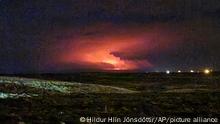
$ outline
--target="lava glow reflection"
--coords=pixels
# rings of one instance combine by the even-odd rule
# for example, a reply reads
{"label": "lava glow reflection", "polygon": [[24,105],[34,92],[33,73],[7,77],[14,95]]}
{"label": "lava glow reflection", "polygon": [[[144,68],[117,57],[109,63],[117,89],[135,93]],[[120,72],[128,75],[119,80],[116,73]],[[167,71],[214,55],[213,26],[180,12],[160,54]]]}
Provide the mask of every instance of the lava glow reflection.
{"label": "lava glow reflection", "polygon": [[[53,63],[61,65],[61,68],[75,69],[75,68],[79,69],[83,68],[84,69],[112,70],[138,70],[143,69],[150,68],[154,66],[149,60],[148,58],[150,54],[162,52],[174,46],[173,41],[181,41],[176,39],[175,34],[168,27],[160,26],[151,27],[143,26],[127,26],[103,25],[97,25],[89,27],[85,29],[62,31],[60,32],[66,32],[62,34],[59,32],[57,35],[53,36],[56,39],[50,39],[51,41],[53,40],[57,42],[56,44],[52,46],[50,59],[56,62]],[[61,35],[61,39],[57,39]],[[177,37],[180,38],[180,36]]]}

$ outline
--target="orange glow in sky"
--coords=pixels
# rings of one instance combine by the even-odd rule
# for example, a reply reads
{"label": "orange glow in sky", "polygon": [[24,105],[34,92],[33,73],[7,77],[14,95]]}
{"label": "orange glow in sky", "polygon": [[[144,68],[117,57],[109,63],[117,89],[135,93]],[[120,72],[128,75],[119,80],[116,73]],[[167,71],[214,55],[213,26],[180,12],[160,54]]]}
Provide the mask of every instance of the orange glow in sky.
{"label": "orange glow in sky", "polygon": [[[154,66],[147,58],[149,53],[157,52],[161,52],[167,49],[169,49],[175,38],[175,34],[170,34],[169,31],[163,31],[163,26],[158,28],[158,27],[137,26],[133,26],[127,27],[105,24],[103,25],[94,25],[86,28],[86,30],[83,29],[77,30],[64,31],[66,32],[61,40],[56,38],[56,35],[54,40],[59,40],[57,44],[52,47],[51,58],[55,61],[60,65],[68,65],[68,68],[82,68],[87,69],[110,70],[137,70],[146,68],[150,68]],[[59,48],[59,51],[56,49]]]}
{"label": "orange glow in sky", "polygon": [[[103,64],[110,65],[103,68],[101,69],[106,70],[130,70],[137,69],[138,67],[134,62],[127,60],[123,60],[119,58],[121,57],[117,57],[111,54],[112,51],[120,51],[122,50],[130,47],[136,43],[137,39],[126,39],[108,38],[101,39],[97,38],[96,40],[94,39],[95,40],[82,39],[76,43],[70,44],[72,45],[72,49],[68,52],[63,55],[63,62],[75,62],[79,63],[81,62],[85,63],[99,64]],[[147,65],[145,66],[150,66],[150,65],[146,60]],[[90,44],[91,42],[96,43],[94,44]]]}

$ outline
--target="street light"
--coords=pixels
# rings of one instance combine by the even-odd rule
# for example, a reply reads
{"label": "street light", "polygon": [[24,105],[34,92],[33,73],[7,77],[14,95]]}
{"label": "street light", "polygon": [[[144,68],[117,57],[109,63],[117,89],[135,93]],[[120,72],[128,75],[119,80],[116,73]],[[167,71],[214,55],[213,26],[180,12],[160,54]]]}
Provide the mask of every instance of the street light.
{"label": "street light", "polygon": [[209,69],[205,69],[204,72],[206,74],[210,74],[211,71]]}
{"label": "street light", "polygon": [[166,74],[170,74],[170,71],[168,70],[167,69]]}

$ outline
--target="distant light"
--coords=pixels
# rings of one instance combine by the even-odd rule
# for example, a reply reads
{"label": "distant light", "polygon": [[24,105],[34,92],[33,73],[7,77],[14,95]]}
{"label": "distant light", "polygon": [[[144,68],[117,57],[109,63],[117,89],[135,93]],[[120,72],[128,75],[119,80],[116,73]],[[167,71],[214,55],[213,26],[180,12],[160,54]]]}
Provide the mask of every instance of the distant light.
{"label": "distant light", "polygon": [[190,70],[191,73],[194,73],[194,70]]}
{"label": "distant light", "polygon": [[166,74],[170,74],[170,71],[168,70],[167,69]]}
{"label": "distant light", "polygon": [[178,73],[181,73],[181,70],[178,70]]}
{"label": "distant light", "polygon": [[205,69],[204,72],[206,74],[210,74],[211,71],[209,69]]}

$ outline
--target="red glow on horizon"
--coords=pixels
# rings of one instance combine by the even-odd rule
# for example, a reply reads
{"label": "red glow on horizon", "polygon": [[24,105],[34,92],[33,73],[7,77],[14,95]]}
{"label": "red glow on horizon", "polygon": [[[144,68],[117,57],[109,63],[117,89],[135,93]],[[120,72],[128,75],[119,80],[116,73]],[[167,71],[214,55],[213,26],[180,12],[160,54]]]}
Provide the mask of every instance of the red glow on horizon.
{"label": "red glow on horizon", "polygon": [[[101,69],[103,70],[133,70],[138,69],[138,65],[134,62],[129,60],[123,60],[111,54],[111,52],[116,51],[120,51],[124,49],[132,47],[136,42],[138,40],[132,39],[123,39],[123,40],[115,38],[111,38],[103,39],[97,38],[92,40],[84,39],[81,40],[76,43],[74,42],[71,44],[72,48],[71,50],[63,55],[61,60],[62,60],[63,63],[73,62],[77,62],[78,63],[83,62],[95,64],[108,64],[112,66],[110,67],[105,67]],[[152,66],[147,61],[143,62],[142,60],[142,63],[145,63],[145,66]],[[90,44],[90,43],[94,43],[95,44]]]}
{"label": "red glow on horizon", "polygon": [[[85,68],[85,69],[89,68],[103,70],[136,70],[144,68],[149,68],[153,67],[153,63],[149,62],[147,58],[140,58],[137,56],[147,55],[148,53],[157,52],[163,51],[171,47],[172,42],[175,36],[167,31],[163,31],[164,29],[160,27],[153,28],[151,27],[139,27],[135,26],[127,27],[117,27],[113,25],[96,25],[91,27],[87,27],[86,31],[70,31],[66,32],[72,37],[65,38],[65,36],[56,44],[52,48],[54,52],[56,48],[63,48],[56,55],[51,52],[53,57],[51,58],[60,65],[71,65],[77,68]],[[114,54],[114,52],[120,54],[118,55]],[[88,31],[90,33],[84,33]]]}

